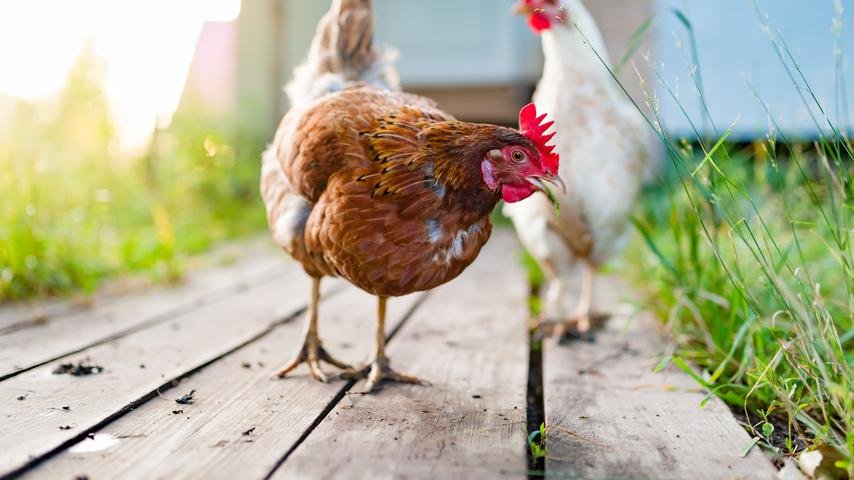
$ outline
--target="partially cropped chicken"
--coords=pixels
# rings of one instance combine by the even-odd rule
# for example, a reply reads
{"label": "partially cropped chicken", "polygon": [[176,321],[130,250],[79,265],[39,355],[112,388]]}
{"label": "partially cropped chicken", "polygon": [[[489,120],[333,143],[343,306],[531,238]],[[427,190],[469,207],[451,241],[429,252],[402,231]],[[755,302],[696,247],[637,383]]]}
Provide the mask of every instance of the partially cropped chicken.
{"label": "partially cropped chicken", "polygon": [[[288,90],[292,103],[263,159],[261,190],[272,234],[279,245],[300,262],[314,283],[302,348],[278,374],[281,378],[305,362],[315,380],[327,381],[321,362],[332,364],[350,376],[367,375],[368,392],[384,379],[417,384],[417,378],[391,370],[385,351],[384,323],[387,298],[433,288],[455,278],[474,260],[491,233],[490,213],[500,199],[514,203],[546,188],[542,182],[561,183],[557,173],[559,158],[548,145],[547,124],[531,104],[520,112],[521,130],[457,121],[427,99],[397,91],[395,73],[387,57],[378,53],[372,44],[373,20],[370,0],[336,0],[320,23],[306,64],[299,68]],[[318,336],[318,301],[320,280],[325,276],[340,276],[378,298],[375,354],[367,368],[357,370],[328,354]]]}
{"label": "partially cropped chicken", "polygon": [[[595,271],[607,260],[620,252],[626,244],[630,230],[629,214],[635,203],[644,177],[648,176],[649,140],[642,116],[624,95],[597,55],[609,62],[603,39],[592,17],[579,0],[529,0],[521,0],[516,10],[526,16],[530,27],[541,36],[545,59],[543,75],[534,96],[535,105],[553,114],[559,125],[554,139],[563,161],[559,172],[567,181],[567,194],[557,196],[561,207],[559,217],[548,202],[538,196],[505,207],[504,211],[512,220],[522,242],[542,268],[547,280],[542,319],[545,331],[560,335],[566,332],[585,333],[591,328],[591,304]],[[581,274],[581,287],[573,310],[568,288]]]}

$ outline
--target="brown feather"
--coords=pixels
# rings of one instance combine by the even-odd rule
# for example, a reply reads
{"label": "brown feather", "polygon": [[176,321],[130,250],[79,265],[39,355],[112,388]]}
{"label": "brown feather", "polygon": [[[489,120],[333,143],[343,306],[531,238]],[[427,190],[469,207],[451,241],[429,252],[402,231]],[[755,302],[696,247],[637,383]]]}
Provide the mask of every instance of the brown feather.
{"label": "brown feather", "polygon": [[[311,206],[301,242],[283,246],[313,275],[340,275],[366,291],[381,296],[398,296],[439,286],[460,274],[475,258],[491,233],[490,213],[500,196],[488,188],[482,178],[480,163],[488,150],[527,140],[516,131],[500,127],[460,122],[436,108],[433,102],[417,96],[360,85],[324,97],[311,104],[288,112],[276,136],[274,146],[283,179],[292,193],[302,196]],[[268,207],[271,227],[277,224],[276,209]]]}

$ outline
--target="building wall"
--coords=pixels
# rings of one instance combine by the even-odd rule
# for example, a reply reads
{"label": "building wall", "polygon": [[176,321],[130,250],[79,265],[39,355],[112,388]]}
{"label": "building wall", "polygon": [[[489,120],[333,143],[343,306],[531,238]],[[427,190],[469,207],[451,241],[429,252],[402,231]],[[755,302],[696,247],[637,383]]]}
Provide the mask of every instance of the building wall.
{"label": "building wall", "polygon": [[[656,36],[657,65],[663,78],[686,110],[691,120],[686,119],[677,103],[665,89],[660,88],[662,123],[671,133],[693,137],[692,122],[704,136],[720,136],[730,125],[734,125],[731,138],[748,140],[768,134],[770,118],[789,136],[813,138],[823,129],[829,132],[821,112],[814,106],[807,108],[776,53],[757,13],[748,1],[740,0],[718,0],[711,2],[692,0],[657,0],[660,16]],[[841,77],[837,77],[835,50],[837,41],[832,30],[835,15],[834,1],[774,0],[756,0],[760,10],[767,13],[773,35],[784,40],[830,119],[838,125],[850,124],[850,118],[845,120],[844,91],[854,92],[854,79],[844,58],[854,44],[854,12],[846,11],[842,16],[839,43],[842,49]],[[689,67],[692,63],[689,31],[671,11],[678,8],[691,21],[699,57],[699,75],[705,90],[711,121],[701,114],[700,98]],[[772,107],[771,116],[763,109],[762,102]],[[803,93],[809,101],[809,94],[804,87]],[[798,77],[793,65],[789,71]]]}
{"label": "building wall", "polygon": [[[398,66],[405,89],[435,98],[442,107],[460,118],[471,120],[514,123],[520,105],[528,101],[541,72],[542,54],[538,38],[530,32],[522,18],[509,14],[515,0],[375,0],[377,43],[391,45],[400,52]],[[281,87],[289,80],[292,70],[305,56],[318,21],[328,8],[331,0],[245,0],[240,21],[240,98],[258,105],[259,115],[278,117],[288,108]],[[599,22],[612,56],[615,60],[621,57],[630,36],[650,13],[652,0],[586,0],[587,4]],[[637,79],[631,69],[626,69],[624,77],[631,91],[638,92]]]}

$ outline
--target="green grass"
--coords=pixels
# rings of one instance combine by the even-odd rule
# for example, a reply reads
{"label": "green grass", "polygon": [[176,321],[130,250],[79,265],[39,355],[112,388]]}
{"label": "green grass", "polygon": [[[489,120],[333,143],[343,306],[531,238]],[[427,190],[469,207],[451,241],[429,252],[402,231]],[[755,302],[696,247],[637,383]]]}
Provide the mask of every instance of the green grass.
{"label": "green grass", "polygon": [[0,110],[0,187],[3,203],[0,207],[0,302],[79,291],[92,292],[104,279],[125,274],[142,274],[157,280],[171,280],[182,276],[185,257],[204,250],[216,242],[257,231],[264,226],[264,214],[257,196],[259,156],[264,141],[253,130],[240,127],[236,121],[219,119],[197,108],[183,106],[168,129],[158,131],[148,154],[132,159],[115,153],[116,135],[108,117],[106,103],[98,86],[97,67],[83,59],[72,73],[67,86],[57,99],[34,104],[5,99]]}
{"label": "green grass", "polygon": [[[854,148],[845,133],[851,126],[836,124],[820,105],[783,38],[757,8],[760,26],[766,30],[797,94],[812,113],[820,139],[801,143],[780,134],[769,107],[757,93],[756,98],[768,112],[773,129],[765,138],[748,145],[729,142],[730,129],[708,139],[697,132],[689,138],[671,139],[658,126],[662,124],[655,107],[647,123],[660,139],[667,159],[657,182],[646,189],[633,221],[639,233],[626,255],[610,266],[633,280],[646,299],[644,304],[667,324],[675,339],[675,350],[657,364],[656,371],[674,363],[708,392],[700,408],[714,395],[724,400],[740,417],[756,442],[786,456],[806,448],[831,447],[843,456],[835,465],[854,477],[854,324]],[[701,71],[697,67],[693,80],[700,97],[701,118],[688,121],[714,126],[704,94]],[[624,65],[650,27],[652,18],[639,27],[618,67]],[[689,35],[692,61],[699,64],[691,23],[681,12],[674,11]],[[534,286],[545,281],[531,257],[524,258]],[[678,101],[659,73],[659,93]],[[845,112],[846,100],[842,95],[835,111]],[[532,297],[530,308],[536,312],[540,300]],[[653,108],[658,102],[648,97],[648,105]]]}
{"label": "green grass", "polygon": [[[698,134],[686,139],[672,139],[657,130],[668,159],[662,181],[645,192],[643,205],[634,220],[640,235],[623,262],[626,269],[646,295],[648,306],[664,320],[676,338],[676,350],[660,366],[672,362],[690,375],[712,395],[719,396],[744,417],[747,429],[764,444],[782,454],[794,454],[805,443],[810,446],[829,445],[847,458],[837,465],[854,475],[854,404],[852,366],[854,359],[854,191],[852,144],[817,101],[785,42],[766,17],[758,15],[781,62],[788,70],[794,91],[813,114],[816,130],[823,133],[816,142],[800,143],[781,134],[773,123],[772,106],[763,104],[775,129],[764,139],[748,146],[728,143],[729,130],[709,139]],[[704,118],[688,120],[713,126],[703,93],[702,72],[697,69],[694,80]],[[688,32],[694,64],[698,60],[690,23],[680,12],[676,12]],[[662,81],[660,92],[676,98]],[[656,112],[649,125],[661,125]]]}
{"label": "green grass", "polygon": [[[831,174],[840,179],[850,177],[850,172],[825,169],[814,151],[792,152],[785,159],[776,157],[764,142],[741,148],[723,143],[714,168],[705,165],[693,176],[689,173],[702,164],[706,155],[696,155],[688,144],[679,151],[680,173],[646,192],[644,206],[634,219],[641,234],[624,262],[648,300],[648,307],[658,314],[674,334],[678,346],[669,360],[690,373],[688,363],[700,368],[700,375],[692,375],[698,383],[745,415],[752,433],[786,453],[794,453],[798,437],[811,443],[832,445],[852,456],[854,426],[852,356],[854,305],[852,287],[852,212],[850,180],[843,186],[828,178]],[[784,428],[783,443],[771,441],[775,429]],[[809,172],[800,167],[809,164]]]}

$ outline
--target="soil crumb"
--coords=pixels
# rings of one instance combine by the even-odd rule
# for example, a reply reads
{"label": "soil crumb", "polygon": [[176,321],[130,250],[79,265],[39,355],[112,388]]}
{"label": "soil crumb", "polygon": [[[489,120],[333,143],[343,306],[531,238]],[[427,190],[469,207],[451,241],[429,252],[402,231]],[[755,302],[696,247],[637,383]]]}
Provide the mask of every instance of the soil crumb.
{"label": "soil crumb", "polygon": [[76,363],[78,364],[70,363],[64,363],[55,368],[52,373],[56,375],[65,374],[76,376],[84,376],[101,373],[105,369],[99,365],[94,365],[83,362]]}

